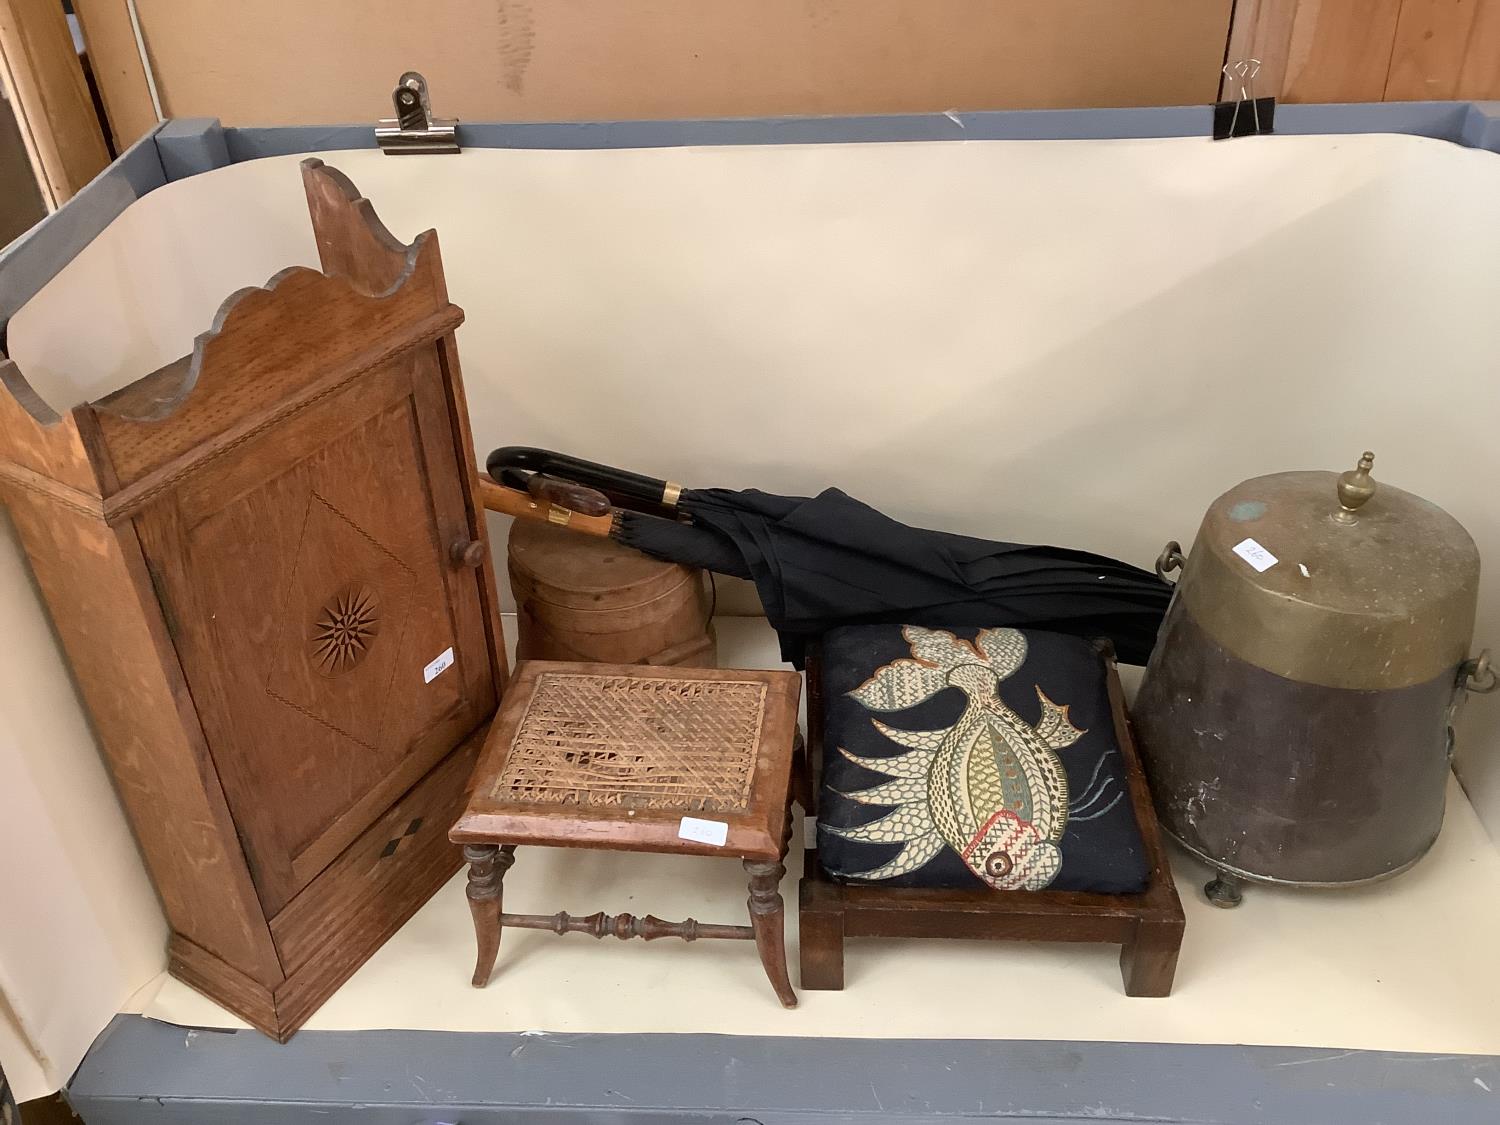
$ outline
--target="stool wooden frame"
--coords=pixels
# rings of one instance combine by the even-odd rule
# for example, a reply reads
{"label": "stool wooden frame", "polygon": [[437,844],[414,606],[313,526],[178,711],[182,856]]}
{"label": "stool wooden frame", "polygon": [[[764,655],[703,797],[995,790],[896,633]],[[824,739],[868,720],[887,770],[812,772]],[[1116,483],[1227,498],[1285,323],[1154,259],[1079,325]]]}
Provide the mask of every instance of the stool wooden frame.
{"label": "stool wooden frame", "polygon": [[[800,888],[800,973],[803,990],[841,990],[844,986],[844,941],[852,937],[953,938],[1118,944],[1125,991],[1129,996],[1158,997],[1170,995],[1184,927],[1184,917],[1130,728],[1112,652],[1108,652],[1107,680],[1116,734],[1127,770],[1129,794],[1152,871],[1147,889],[1139,894],[1115,895],[1075,892],[902,888],[836,883],[822,870],[815,847],[807,848]],[[821,779],[823,712],[818,657],[814,651],[808,661],[809,751],[797,794],[804,807],[813,813]]]}
{"label": "stool wooden frame", "polygon": [[[663,937],[751,940],[782,1006],[797,1006],[786,965],[784,903],[779,890],[791,829],[790,802],[801,678],[792,672],[526,661],[517,666],[471,784],[466,809],[450,833],[469,865],[467,894],[476,935],[475,987],[484,987],[492,976],[504,927],[651,940]],[[749,879],[748,926],[597,912],[587,916],[506,913],[503,909],[503,880],[520,844],[740,858]],[[681,837],[684,816],[721,823],[725,832],[722,846]],[[716,725],[716,694],[737,718]],[[609,693],[636,697],[611,709]],[[697,766],[678,766],[699,754]]]}

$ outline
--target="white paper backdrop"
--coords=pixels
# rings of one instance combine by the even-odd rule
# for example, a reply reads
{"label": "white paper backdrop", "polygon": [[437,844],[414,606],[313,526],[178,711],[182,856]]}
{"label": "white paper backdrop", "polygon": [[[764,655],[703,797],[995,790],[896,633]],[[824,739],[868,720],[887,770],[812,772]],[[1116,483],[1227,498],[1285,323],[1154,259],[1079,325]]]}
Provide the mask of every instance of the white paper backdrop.
{"label": "white paper backdrop", "polygon": [[[1346,468],[1364,448],[1377,451],[1376,476],[1442,504],[1472,531],[1486,559],[1500,559],[1500,517],[1493,500],[1500,332],[1500,158],[1431,140],[1373,136],[1234,141],[1001,142],[590,152],[471,152],[455,157],[389,159],[374,151],[324,155],[353,177],[399,237],[438,227],[452,296],[469,314],[459,339],[480,457],[491,444],[543,444],[692,483],[807,491],[834,483],[908,521],[1001,538],[1051,540],[1150,563],[1166,539],[1190,541],[1202,512],[1219,492],[1251,475],[1297,468]],[[55,407],[98,395],[186,352],[225,294],[315,256],[293,157],[248,163],[166,187],[136,204],[13,321],[9,340],[17,363]],[[78,932],[48,925],[0,931],[0,973],[39,957],[63,965],[88,956],[109,980],[0,976],[16,1006],[56,1005],[75,1015],[43,1036],[55,1082],[82,1050],[99,996],[121,997],[140,984],[141,947],[159,948],[160,928],[145,881],[83,867],[50,891],[82,913],[123,895],[133,921]],[[54,752],[51,731],[69,731],[71,751],[47,784],[82,778],[109,833],[120,825],[72,697],[37,699],[20,692],[5,713],[22,733],[0,751],[0,769],[31,768]],[[1500,828],[1500,702],[1479,700],[1466,716],[1462,775],[1492,833]],[[0,680],[8,683],[58,659],[44,631],[0,652]],[[18,902],[42,868],[29,857],[0,869],[0,902]],[[1500,643],[1500,599],[1485,581],[1477,643]],[[0,589],[6,617],[38,612],[24,581]],[[46,785],[15,798],[43,822],[50,816]]]}

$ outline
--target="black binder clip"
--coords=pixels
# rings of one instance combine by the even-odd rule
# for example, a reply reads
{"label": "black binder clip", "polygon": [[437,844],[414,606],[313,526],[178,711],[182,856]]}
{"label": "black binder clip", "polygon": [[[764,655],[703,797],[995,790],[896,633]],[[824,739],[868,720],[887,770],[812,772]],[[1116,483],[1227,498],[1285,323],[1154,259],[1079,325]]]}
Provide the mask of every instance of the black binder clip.
{"label": "black binder clip", "polygon": [[1231,101],[1221,101],[1215,104],[1213,115],[1213,140],[1221,140],[1247,136],[1268,135],[1274,133],[1275,97],[1255,97],[1253,84],[1261,66],[1259,59],[1248,59],[1226,64],[1222,69],[1226,81],[1223,92],[1227,96],[1233,88],[1238,90],[1238,97]]}

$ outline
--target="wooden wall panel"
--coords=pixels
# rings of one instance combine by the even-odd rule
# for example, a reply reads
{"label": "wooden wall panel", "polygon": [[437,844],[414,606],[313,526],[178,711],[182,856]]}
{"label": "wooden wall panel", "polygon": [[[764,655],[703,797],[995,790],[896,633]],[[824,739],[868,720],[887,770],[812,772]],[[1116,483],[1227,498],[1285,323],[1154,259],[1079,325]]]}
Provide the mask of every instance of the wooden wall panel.
{"label": "wooden wall panel", "polygon": [[[1281,95],[1285,82],[1294,21],[1300,0],[1237,0],[1226,57],[1230,61],[1255,59],[1260,61],[1261,66],[1254,83],[1256,96]],[[1221,96],[1229,98],[1237,94],[1225,82]]]}
{"label": "wooden wall panel", "polygon": [[1455,96],[1479,6],[1476,0],[1404,0],[1397,26],[1384,97],[1388,100],[1447,100]]}
{"label": "wooden wall panel", "polygon": [[157,117],[126,0],[73,0],[89,51],[89,57],[117,150],[122,152],[157,124]]}
{"label": "wooden wall panel", "polygon": [[1355,102],[1383,100],[1402,0],[1301,0],[1293,24],[1283,96],[1293,102]]}
{"label": "wooden wall panel", "polygon": [[1235,9],[1227,57],[1262,59],[1257,93],[1278,93],[1289,102],[1336,102],[1395,100],[1500,99],[1500,0],[1240,0]]}
{"label": "wooden wall panel", "polygon": [[364,122],[389,109],[389,94],[399,73],[411,67],[427,74],[438,112],[472,120],[588,119],[935,111],[982,108],[1204,103],[1214,98],[1229,24],[1230,0],[562,0],[439,0],[416,8],[397,0],[266,0],[253,4],[206,3],[201,0],[136,0],[166,115],[217,115],[227,124]]}
{"label": "wooden wall panel", "polygon": [[1461,99],[1494,100],[1500,99],[1500,0],[1479,0],[1478,6],[1457,84],[1453,96]]}
{"label": "wooden wall panel", "polygon": [[[398,0],[267,0],[255,5],[214,5],[195,0],[137,0],[144,33],[169,116],[211,115],[233,124],[366,121],[383,109],[395,75],[411,66],[428,73],[441,110],[475,121],[927,111],[970,108],[1196,103],[1213,98],[1223,57],[1261,59],[1256,91],[1292,101],[1350,101],[1433,97],[1500,98],[1500,0],[1053,0],[535,0],[432,0],[416,21]],[[155,111],[125,0],[75,0],[116,142],[122,148],[155,124]],[[0,0],[0,6],[34,5],[42,0]]]}
{"label": "wooden wall panel", "polygon": [[0,69],[35,166],[45,201],[52,208],[67,200],[109,162],[108,153],[67,22],[59,0],[0,0]]}

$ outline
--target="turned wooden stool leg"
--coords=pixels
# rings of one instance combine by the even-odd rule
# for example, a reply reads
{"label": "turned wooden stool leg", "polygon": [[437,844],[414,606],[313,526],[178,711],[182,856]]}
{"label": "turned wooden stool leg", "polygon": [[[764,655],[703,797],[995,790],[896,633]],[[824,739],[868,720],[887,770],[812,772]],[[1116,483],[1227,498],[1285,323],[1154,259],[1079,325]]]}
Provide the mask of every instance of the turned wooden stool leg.
{"label": "turned wooden stool leg", "polygon": [[780,859],[774,862],[743,861],[750,880],[748,907],[757,949],[767,975],[780,1001],[785,1008],[794,1008],[798,1003],[789,978],[786,958],[784,901],[779,892],[779,885],[785,874],[784,862],[793,828],[793,820],[789,800],[780,847]]}
{"label": "turned wooden stool leg", "polygon": [[463,852],[464,859],[469,863],[467,893],[475,930],[477,949],[476,965],[472,981],[473,987],[482,988],[488,983],[498,954],[501,935],[502,887],[504,875],[514,862],[515,845],[465,845]]}
{"label": "turned wooden stool leg", "polygon": [[787,1008],[796,1007],[797,1000],[790,981],[786,962],[784,904],[778,888],[786,869],[781,862],[761,862],[746,860],[743,865],[750,878],[749,912],[756,946],[766,973],[782,1005]]}

